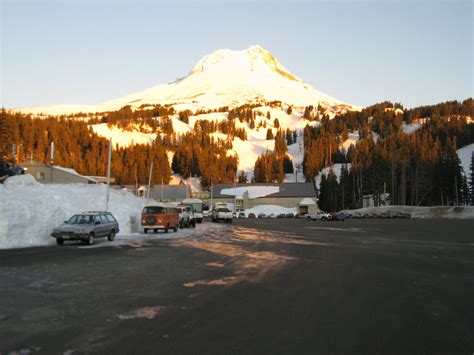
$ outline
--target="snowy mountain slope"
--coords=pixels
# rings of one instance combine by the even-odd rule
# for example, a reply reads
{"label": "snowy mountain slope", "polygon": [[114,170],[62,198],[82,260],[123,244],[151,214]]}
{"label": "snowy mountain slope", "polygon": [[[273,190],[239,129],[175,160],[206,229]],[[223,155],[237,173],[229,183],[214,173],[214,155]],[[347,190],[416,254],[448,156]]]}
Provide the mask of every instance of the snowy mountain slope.
{"label": "snowy mountain slope", "polygon": [[95,105],[62,105],[46,107],[21,108],[16,110],[36,114],[65,114],[79,112],[102,112],[116,110],[127,105],[134,107],[149,104],[170,104],[179,106],[179,109],[216,108],[224,106],[236,106],[251,102],[261,102],[278,100],[290,105],[301,107],[311,105],[316,106],[320,104],[326,107],[338,110],[359,108],[340,101],[317,90],[294,75],[278,62],[272,54],[259,46],[252,46],[243,50],[220,49],[198,61],[194,67],[188,75],[171,83],[159,85],[143,91],[111,100]]}

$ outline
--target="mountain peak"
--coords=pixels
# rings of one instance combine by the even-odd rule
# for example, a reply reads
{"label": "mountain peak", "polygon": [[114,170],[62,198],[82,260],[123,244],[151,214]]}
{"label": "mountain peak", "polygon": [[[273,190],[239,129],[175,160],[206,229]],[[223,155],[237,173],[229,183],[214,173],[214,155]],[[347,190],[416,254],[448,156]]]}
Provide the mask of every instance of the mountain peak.
{"label": "mountain peak", "polygon": [[301,80],[288,71],[270,52],[258,45],[251,45],[248,49],[241,50],[219,49],[199,60],[192,70],[191,74],[213,71],[217,71],[222,72],[226,71],[253,72],[258,71],[262,72],[269,70],[280,75],[289,80],[302,82]]}

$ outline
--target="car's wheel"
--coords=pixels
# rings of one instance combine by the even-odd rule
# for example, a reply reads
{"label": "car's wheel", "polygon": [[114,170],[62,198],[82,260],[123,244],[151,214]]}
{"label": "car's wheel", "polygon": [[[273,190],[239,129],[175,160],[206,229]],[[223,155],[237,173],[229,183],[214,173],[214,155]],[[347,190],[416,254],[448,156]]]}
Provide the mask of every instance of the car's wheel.
{"label": "car's wheel", "polygon": [[109,235],[108,236],[108,240],[112,242],[113,240],[114,242],[115,236],[115,230],[112,229]]}
{"label": "car's wheel", "polygon": [[202,219],[198,219],[197,221],[198,223],[202,223],[203,220]]}
{"label": "car's wheel", "polygon": [[148,229],[146,228],[144,228],[144,234],[147,234],[148,233]]}
{"label": "car's wheel", "polygon": [[193,229],[194,228],[196,227],[196,221],[193,221],[191,225]]}
{"label": "car's wheel", "polygon": [[307,216],[309,217],[305,218],[309,221],[311,221],[311,217]]}
{"label": "car's wheel", "polygon": [[174,232],[177,232],[178,231],[178,227],[176,224],[173,229]]}
{"label": "car's wheel", "polygon": [[233,223],[233,220],[231,219],[230,218],[228,223]]}
{"label": "car's wheel", "polygon": [[93,245],[94,243],[94,235],[93,233],[89,233],[89,234],[86,240],[86,244],[89,245]]}
{"label": "car's wheel", "polygon": [[64,239],[62,238],[56,238],[57,245],[63,245],[64,243]]}
{"label": "car's wheel", "polygon": [[154,231],[152,232],[157,233],[158,231],[158,229],[156,228],[152,230]]}
{"label": "car's wheel", "polygon": [[165,230],[164,228],[165,233],[168,233],[169,224],[165,227]]}

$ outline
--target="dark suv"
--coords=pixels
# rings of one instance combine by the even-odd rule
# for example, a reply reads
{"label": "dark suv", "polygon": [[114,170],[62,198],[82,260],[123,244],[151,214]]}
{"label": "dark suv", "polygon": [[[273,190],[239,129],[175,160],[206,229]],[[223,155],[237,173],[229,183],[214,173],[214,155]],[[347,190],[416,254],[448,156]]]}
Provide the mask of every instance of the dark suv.
{"label": "dark suv", "polygon": [[109,241],[113,241],[115,239],[115,235],[119,232],[119,226],[117,221],[110,212],[96,211],[90,211],[75,215],[58,227],[53,229],[51,236],[55,238],[58,245],[63,245],[64,241],[69,240],[79,240],[84,244],[92,245],[95,238],[103,237],[107,237]]}

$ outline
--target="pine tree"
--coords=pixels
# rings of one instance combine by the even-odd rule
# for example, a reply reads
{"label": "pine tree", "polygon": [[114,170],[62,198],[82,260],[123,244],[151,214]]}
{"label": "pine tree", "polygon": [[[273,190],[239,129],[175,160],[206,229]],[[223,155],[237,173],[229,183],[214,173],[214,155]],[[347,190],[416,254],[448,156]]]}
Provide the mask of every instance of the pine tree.
{"label": "pine tree", "polygon": [[247,173],[246,175],[245,171],[241,170],[241,172],[239,174],[238,179],[238,183],[243,184],[247,184],[248,180],[247,179]]}
{"label": "pine tree", "polygon": [[274,122],[274,126],[277,130],[278,129],[280,128],[280,124],[278,118],[275,118]]}
{"label": "pine tree", "polygon": [[273,133],[271,128],[269,128],[267,129],[266,140],[270,140],[274,138]]}
{"label": "pine tree", "polygon": [[2,109],[0,116],[0,166],[4,165],[8,160],[11,160],[12,143],[12,128],[10,127],[9,118],[7,114],[5,109]]}

